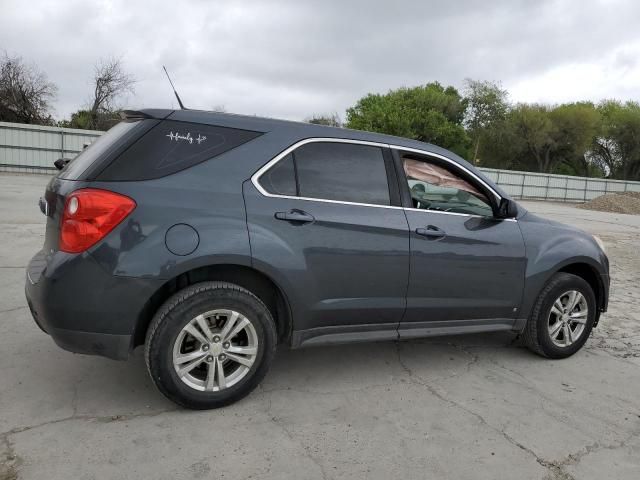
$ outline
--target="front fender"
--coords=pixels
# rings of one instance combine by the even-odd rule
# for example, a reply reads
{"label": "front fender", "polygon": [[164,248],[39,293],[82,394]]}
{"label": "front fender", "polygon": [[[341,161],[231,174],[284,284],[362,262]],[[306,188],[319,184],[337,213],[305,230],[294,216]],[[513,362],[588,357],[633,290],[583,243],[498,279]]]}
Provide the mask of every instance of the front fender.
{"label": "front fender", "polygon": [[607,257],[590,234],[565,225],[541,221],[537,217],[530,221],[523,221],[519,222],[524,237],[527,261],[525,272],[525,286],[521,310],[520,318],[528,318],[538,296],[553,275],[559,271],[571,268],[588,266],[600,283],[602,300],[600,307],[606,310],[606,300],[608,296],[608,276],[609,270]]}

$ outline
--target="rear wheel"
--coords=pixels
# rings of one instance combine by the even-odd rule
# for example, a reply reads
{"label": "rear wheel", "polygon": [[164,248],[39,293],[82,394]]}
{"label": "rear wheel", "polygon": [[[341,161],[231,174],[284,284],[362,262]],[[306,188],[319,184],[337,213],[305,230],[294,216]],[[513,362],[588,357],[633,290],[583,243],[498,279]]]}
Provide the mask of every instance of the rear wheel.
{"label": "rear wheel", "polygon": [[235,402],[250,393],[259,383],[267,372],[274,354],[276,345],[276,330],[269,310],[259,299],[248,291],[236,285],[222,282],[205,282],[190,286],[172,296],[156,313],[148,331],[145,352],[148,370],[158,389],[171,400],[187,408],[200,409],[216,408]]}
{"label": "rear wheel", "polygon": [[592,329],[596,313],[596,304],[595,295],[591,287],[583,278],[567,273],[559,273],[554,275],[537,299],[523,334],[524,343],[534,352],[549,358],[565,358],[577,352],[585,343]]}

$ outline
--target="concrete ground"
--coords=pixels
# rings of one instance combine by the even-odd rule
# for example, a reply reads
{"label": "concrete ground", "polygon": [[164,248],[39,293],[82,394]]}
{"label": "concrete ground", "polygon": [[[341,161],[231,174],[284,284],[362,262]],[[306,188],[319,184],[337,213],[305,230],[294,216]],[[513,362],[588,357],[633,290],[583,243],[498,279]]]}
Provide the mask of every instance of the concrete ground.
{"label": "concrete ground", "polygon": [[592,212],[557,204],[525,203],[530,210],[601,235],[607,245],[612,265],[613,287],[610,309],[582,351],[565,361],[546,361],[516,344],[510,334],[452,337],[400,343],[382,343],[278,352],[274,365],[260,388],[241,402],[221,410],[200,412],[179,410],[157,392],[148,377],[140,350],[127,363],[71,354],[59,349],[32,321],[23,296],[24,270],[30,256],[42,246],[45,219],[35,205],[48,179],[41,176],[23,176],[0,174],[0,328],[0,480],[14,479],[229,478],[354,479],[358,478],[553,479],[640,479],[640,217]]}

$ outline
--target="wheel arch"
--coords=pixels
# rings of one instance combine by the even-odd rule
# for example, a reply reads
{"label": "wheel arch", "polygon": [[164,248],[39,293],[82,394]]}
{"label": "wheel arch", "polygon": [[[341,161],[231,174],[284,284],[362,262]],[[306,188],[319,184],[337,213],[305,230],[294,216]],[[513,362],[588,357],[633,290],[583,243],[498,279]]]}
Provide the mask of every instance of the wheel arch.
{"label": "wheel arch", "polygon": [[252,267],[242,265],[225,263],[202,266],[183,272],[165,282],[149,299],[138,316],[134,332],[132,348],[144,344],[146,333],[153,317],[157,310],[170,296],[188,286],[205,281],[223,281],[236,284],[248,290],[258,297],[267,307],[275,320],[278,337],[278,343],[286,343],[290,341],[293,323],[289,300],[281,287],[267,275]]}

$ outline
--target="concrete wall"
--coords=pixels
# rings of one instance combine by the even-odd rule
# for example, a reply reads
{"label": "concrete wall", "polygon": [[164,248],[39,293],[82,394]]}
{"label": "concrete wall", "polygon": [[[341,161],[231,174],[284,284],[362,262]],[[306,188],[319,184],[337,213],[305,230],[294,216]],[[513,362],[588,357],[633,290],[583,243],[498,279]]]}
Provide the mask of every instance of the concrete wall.
{"label": "concrete wall", "polygon": [[56,127],[50,127],[0,122],[0,171],[36,172],[41,170],[45,173],[54,169],[53,162],[59,158],[73,158],[81,151],[85,143],[91,143],[104,132]]}
{"label": "concrete wall", "polygon": [[514,198],[521,199],[536,199],[569,202],[583,202],[608,193],[618,193],[626,191],[640,191],[640,182],[603,179],[516,171],[481,168],[484,173]]}

